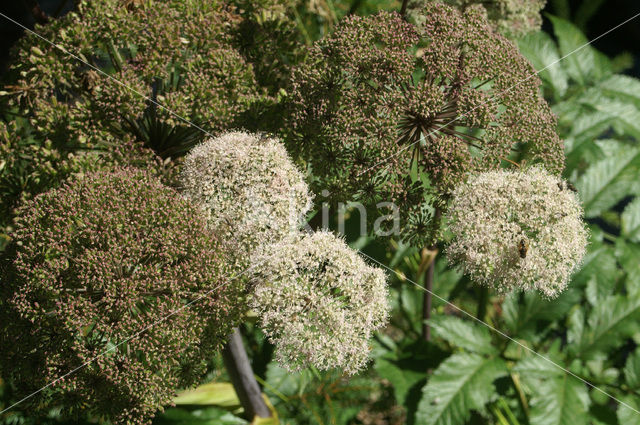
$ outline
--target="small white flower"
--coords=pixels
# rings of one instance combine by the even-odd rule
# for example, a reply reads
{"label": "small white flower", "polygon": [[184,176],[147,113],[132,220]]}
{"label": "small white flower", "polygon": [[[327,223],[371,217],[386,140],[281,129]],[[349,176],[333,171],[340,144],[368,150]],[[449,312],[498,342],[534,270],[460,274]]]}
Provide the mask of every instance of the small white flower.
{"label": "small white flower", "polygon": [[181,178],[185,196],[200,204],[207,215],[209,225],[214,228],[231,249],[237,252],[236,258],[246,258],[265,244],[280,240],[293,231],[297,231],[305,215],[311,207],[312,199],[302,174],[293,164],[280,140],[242,132],[230,132],[204,142],[193,148],[186,157]]}
{"label": "small white flower", "polygon": [[386,323],[388,314],[386,276],[381,269],[368,266],[358,254],[343,241],[331,233],[322,231],[311,235],[302,233],[266,247],[265,251],[254,259],[254,263],[262,264],[255,276],[255,292],[249,304],[258,314],[263,331],[276,346],[276,359],[288,369],[294,371],[312,365],[319,369],[340,368],[349,374],[354,374],[365,365],[370,351],[369,340],[373,332]]}
{"label": "small white flower", "polygon": [[481,284],[493,287],[501,293],[517,288],[538,290],[547,297],[555,297],[565,288],[571,275],[579,265],[585,253],[587,242],[587,232],[582,219],[583,211],[576,196],[561,178],[548,174],[543,168],[533,167],[523,171],[511,171],[503,170],[486,172],[471,177],[454,191],[448,215],[449,227],[454,236],[446,251],[449,261],[460,266],[472,279]]}

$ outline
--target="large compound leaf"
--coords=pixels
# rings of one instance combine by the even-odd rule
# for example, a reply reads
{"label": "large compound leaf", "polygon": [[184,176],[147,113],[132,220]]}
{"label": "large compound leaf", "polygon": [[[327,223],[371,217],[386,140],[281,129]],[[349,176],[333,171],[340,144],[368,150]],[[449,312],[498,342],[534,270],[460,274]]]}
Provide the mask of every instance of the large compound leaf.
{"label": "large compound leaf", "polygon": [[533,334],[539,321],[553,321],[562,318],[569,310],[574,305],[579,302],[581,293],[571,286],[559,296],[552,300],[545,299],[536,292],[526,292],[522,294],[514,293],[507,295],[503,304],[503,318],[507,329],[511,336],[523,337],[528,339],[536,337]]}
{"label": "large compound leaf", "polygon": [[530,60],[534,67],[539,73],[538,75],[546,85],[552,87],[555,97],[559,98],[564,95],[568,87],[568,81],[566,73],[563,68],[557,46],[550,36],[546,32],[539,31],[528,35],[518,40],[518,45],[522,54]]}
{"label": "large compound leaf", "polygon": [[437,368],[423,389],[423,394],[416,413],[416,423],[423,425],[459,425],[464,423],[469,417],[472,410],[482,409],[495,393],[493,381],[497,378],[507,374],[506,365],[502,359],[467,353],[459,353],[451,356]]}
{"label": "large compound leaf", "polygon": [[626,405],[619,404],[617,410],[617,415],[619,424],[624,425],[640,425],[640,414],[637,412],[640,411],[640,400],[636,397],[632,395],[627,395],[620,400]]}
{"label": "large compound leaf", "polygon": [[454,345],[481,354],[495,354],[496,350],[491,343],[491,337],[488,328],[478,324],[470,322],[454,316],[444,315],[440,315],[432,318],[429,322],[432,327],[434,334]]}
{"label": "large compound leaf", "polygon": [[637,198],[629,204],[627,206],[624,210],[621,216],[622,226],[622,235],[633,242],[640,242],[640,198]]}
{"label": "large compound leaf", "polygon": [[610,65],[604,56],[588,45],[589,42],[585,36],[578,28],[568,21],[554,16],[549,16],[554,28],[554,32],[557,38],[561,56],[565,68],[571,78],[580,85],[584,85],[593,80],[602,77],[610,69]]}
{"label": "large compound leaf", "polygon": [[623,371],[627,385],[632,388],[640,388],[640,350],[636,349],[634,353],[628,357]]}
{"label": "large compound leaf", "polygon": [[600,83],[599,82],[597,89],[602,93],[612,98],[614,98],[624,102],[628,102],[633,104],[638,108],[640,108],[640,80],[623,75],[612,75]]}
{"label": "large compound leaf", "polygon": [[588,319],[584,332],[578,344],[572,349],[585,358],[592,358],[595,353],[602,352],[606,353],[610,349],[620,345],[629,337],[640,329],[638,321],[640,317],[640,295],[626,297],[620,296],[611,296],[594,307]]}
{"label": "large compound leaf", "polygon": [[615,153],[591,166],[578,180],[576,184],[585,210],[585,217],[595,217],[615,204],[626,196],[630,194],[630,187],[637,183],[638,170],[640,166],[640,149],[633,147],[621,146]]}
{"label": "large compound leaf", "polygon": [[534,389],[534,396],[531,401],[531,409],[529,421],[530,425],[587,425],[589,421],[588,409],[589,405],[589,397],[587,389],[584,383],[569,375],[563,374],[562,376],[556,377],[546,380],[541,381],[538,386]]}

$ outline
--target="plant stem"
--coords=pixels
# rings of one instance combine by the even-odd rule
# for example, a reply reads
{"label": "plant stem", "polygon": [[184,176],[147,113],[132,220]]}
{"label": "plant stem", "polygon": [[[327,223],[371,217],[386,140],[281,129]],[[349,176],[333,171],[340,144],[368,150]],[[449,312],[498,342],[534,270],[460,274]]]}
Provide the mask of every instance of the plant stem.
{"label": "plant stem", "polygon": [[426,272],[424,284],[425,290],[423,294],[422,330],[422,336],[425,341],[429,341],[431,338],[430,327],[427,321],[431,318],[432,298],[432,292],[435,268],[435,259],[437,246],[434,244],[428,249],[423,249],[423,265],[425,261],[429,261],[429,263]]}
{"label": "plant stem", "polygon": [[44,24],[48,23],[49,19],[48,15],[42,10],[39,4],[36,0],[24,0],[25,5],[37,23]]}
{"label": "plant stem", "polygon": [[400,12],[400,15],[405,18],[406,18],[406,13],[408,4],[408,0],[403,0]]}
{"label": "plant stem", "polygon": [[245,349],[242,340],[240,330],[236,327],[222,350],[222,354],[225,366],[237,395],[244,409],[245,417],[249,420],[253,420],[256,416],[265,418],[272,416],[270,411],[262,397],[261,391],[255,378]]}
{"label": "plant stem", "polygon": [[479,289],[478,307],[477,312],[477,318],[483,321],[486,315],[487,311],[487,305],[489,297],[488,294],[488,287],[483,285]]}

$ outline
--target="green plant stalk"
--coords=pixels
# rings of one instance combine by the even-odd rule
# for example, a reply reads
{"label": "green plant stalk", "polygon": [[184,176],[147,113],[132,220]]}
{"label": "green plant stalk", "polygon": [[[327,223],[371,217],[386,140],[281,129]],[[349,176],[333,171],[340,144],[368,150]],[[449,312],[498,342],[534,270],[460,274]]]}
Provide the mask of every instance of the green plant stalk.
{"label": "green plant stalk", "polygon": [[[432,293],[435,270],[435,254],[431,259],[426,272],[424,285],[425,289],[423,296],[422,328],[422,336],[425,341],[430,341],[431,337],[430,327],[428,323],[431,317],[432,301]],[[429,248],[430,251],[433,251],[437,248],[436,243]]]}
{"label": "green plant stalk", "polygon": [[479,287],[479,295],[478,299],[477,318],[483,321],[487,313],[488,302],[489,300],[488,287],[483,285]]}
{"label": "green plant stalk", "polygon": [[407,5],[408,7],[408,0],[403,0],[402,5],[400,11],[400,15],[404,18],[406,19]]}
{"label": "green plant stalk", "polygon": [[244,346],[239,328],[235,327],[233,332],[229,337],[222,351],[222,355],[225,366],[237,395],[243,407],[245,417],[249,420],[253,420],[256,416],[264,418],[271,417],[272,415],[264,400],[259,386],[256,380]]}

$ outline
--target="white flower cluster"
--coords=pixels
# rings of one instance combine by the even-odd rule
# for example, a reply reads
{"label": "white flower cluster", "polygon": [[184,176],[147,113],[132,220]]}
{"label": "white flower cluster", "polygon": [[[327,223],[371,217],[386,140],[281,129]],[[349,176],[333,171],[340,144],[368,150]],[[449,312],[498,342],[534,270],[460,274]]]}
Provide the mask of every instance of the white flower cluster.
{"label": "white flower cluster", "polygon": [[337,367],[349,374],[354,374],[366,364],[370,349],[368,341],[374,331],[386,323],[388,313],[386,277],[381,269],[368,266],[358,254],[332,233],[322,231],[312,234],[301,234],[270,246],[253,261],[268,264],[257,273],[255,294],[250,304],[258,313],[263,330],[276,347],[276,359],[291,372],[312,365],[321,370]]}
{"label": "white flower cluster", "polygon": [[582,218],[582,209],[577,198],[566,182],[538,167],[533,167],[523,171],[513,171],[501,170],[482,173],[471,177],[454,191],[448,215],[449,227],[454,236],[446,251],[450,262],[458,265],[474,280],[481,284],[495,287],[501,293],[515,288],[537,290],[547,297],[555,297],[565,288],[573,271],[578,267],[585,253],[587,242],[587,233]]}
{"label": "white flower cluster", "polygon": [[239,259],[248,257],[265,244],[280,240],[291,232],[296,232],[313,202],[303,176],[290,159],[280,140],[242,132],[230,132],[204,142],[192,149],[185,159],[181,180],[185,196],[203,206],[210,226],[216,229],[222,240],[230,242]]}

